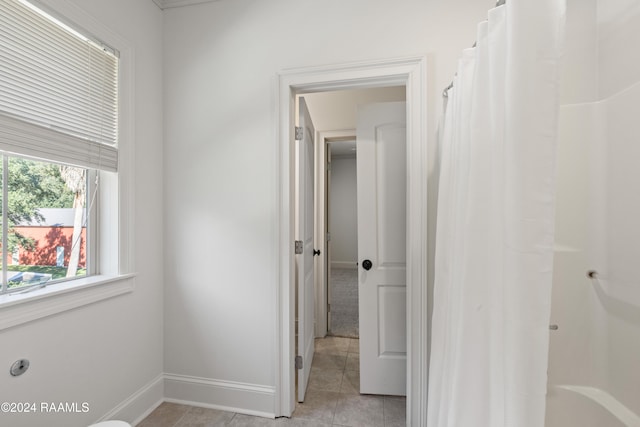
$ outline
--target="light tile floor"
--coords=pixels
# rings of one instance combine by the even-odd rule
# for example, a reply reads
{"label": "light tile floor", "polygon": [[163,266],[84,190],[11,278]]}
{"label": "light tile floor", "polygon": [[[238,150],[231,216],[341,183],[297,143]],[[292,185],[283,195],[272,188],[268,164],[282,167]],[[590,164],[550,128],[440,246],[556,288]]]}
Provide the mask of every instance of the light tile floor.
{"label": "light tile floor", "polygon": [[323,339],[317,339],[310,379],[304,403],[298,404],[291,418],[279,418],[274,420],[211,409],[202,408],[164,402],[137,426],[140,427],[202,427],[225,426],[269,427],[276,426],[315,427],[345,426],[350,427],[400,427],[406,425],[405,416],[405,397],[359,395],[359,341],[355,339],[336,337],[328,337]]}

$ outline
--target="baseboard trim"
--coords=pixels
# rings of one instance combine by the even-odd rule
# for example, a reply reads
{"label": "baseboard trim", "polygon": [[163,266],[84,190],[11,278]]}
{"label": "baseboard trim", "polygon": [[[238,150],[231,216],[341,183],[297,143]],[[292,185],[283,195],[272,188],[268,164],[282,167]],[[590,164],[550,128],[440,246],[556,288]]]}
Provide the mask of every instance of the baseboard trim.
{"label": "baseboard trim", "polygon": [[340,269],[357,269],[358,265],[356,261],[332,261],[331,264],[331,268]]}
{"label": "baseboard trim", "polygon": [[134,425],[140,422],[164,401],[164,385],[165,379],[163,374],[160,375],[126,399],[109,412],[99,419],[97,422],[116,419],[126,421]]}
{"label": "baseboard trim", "polygon": [[244,414],[269,418],[275,418],[275,387],[204,378],[170,374],[164,374],[164,388],[165,396],[164,401],[222,410]]}

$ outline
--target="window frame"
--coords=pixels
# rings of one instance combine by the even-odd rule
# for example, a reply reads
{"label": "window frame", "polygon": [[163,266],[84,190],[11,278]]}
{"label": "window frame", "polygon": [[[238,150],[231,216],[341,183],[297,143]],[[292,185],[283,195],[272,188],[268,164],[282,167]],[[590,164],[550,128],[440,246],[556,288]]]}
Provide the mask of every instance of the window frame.
{"label": "window frame", "polygon": [[[84,225],[85,231],[85,276],[59,278],[42,284],[37,283],[21,286],[11,289],[9,287],[8,272],[12,265],[4,264],[10,252],[5,253],[0,249],[2,256],[0,263],[0,296],[14,293],[31,292],[40,287],[55,286],[63,282],[77,280],[98,274],[96,266],[98,257],[97,250],[97,242],[98,234],[96,228],[98,208],[96,201],[100,190],[96,180],[99,176],[100,170],[78,167],[86,171],[86,192],[85,209],[86,221]],[[2,166],[2,181],[0,185],[0,194],[2,194],[2,208],[0,212],[0,239],[2,243],[1,247],[7,247],[8,236],[9,192],[9,164],[13,158],[55,165],[64,165],[64,164],[45,159],[28,157],[0,150],[0,162]],[[7,275],[4,274],[5,266],[7,270]],[[14,250],[12,257],[17,254]],[[6,211],[7,218],[3,217]],[[20,226],[14,223],[14,227]]]}
{"label": "window frame", "polygon": [[133,145],[134,135],[134,49],[130,42],[120,36],[75,5],[64,0],[31,1],[67,23],[73,23],[119,51],[118,94],[118,173],[99,171],[100,187],[97,197],[93,231],[97,235],[92,240],[96,246],[93,251],[96,273],[91,276],[60,282],[25,293],[8,293],[0,295],[0,330],[10,328],[24,323],[131,292],[135,285],[133,240],[134,220],[134,177],[133,173],[134,155]]}

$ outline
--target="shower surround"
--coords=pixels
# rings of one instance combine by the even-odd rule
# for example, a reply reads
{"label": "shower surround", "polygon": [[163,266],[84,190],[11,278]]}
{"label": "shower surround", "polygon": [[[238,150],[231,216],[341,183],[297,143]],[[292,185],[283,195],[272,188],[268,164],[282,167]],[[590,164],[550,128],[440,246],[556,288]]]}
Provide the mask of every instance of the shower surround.
{"label": "shower surround", "polygon": [[637,163],[640,158],[640,52],[630,47],[640,43],[640,5],[637,1],[615,0],[569,1],[563,101],[560,112],[556,238],[551,323],[560,327],[551,333],[549,357],[549,388],[546,427],[640,426],[640,370],[636,367],[640,356],[640,268],[640,168]]}

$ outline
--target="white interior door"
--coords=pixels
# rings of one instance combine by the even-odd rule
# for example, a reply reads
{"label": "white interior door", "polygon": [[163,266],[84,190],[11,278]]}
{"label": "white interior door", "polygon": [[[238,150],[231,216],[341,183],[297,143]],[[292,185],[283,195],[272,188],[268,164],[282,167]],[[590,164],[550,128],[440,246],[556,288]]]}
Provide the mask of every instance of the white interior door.
{"label": "white interior door", "polygon": [[359,286],[360,370],[360,392],[365,394],[406,395],[406,107],[404,102],[365,105],[359,109],[357,127],[357,179]]}
{"label": "white interior door", "polygon": [[326,309],[327,313],[327,332],[331,332],[331,319],[330,302],[332,301],[331,282],[331,257],[332,253],[330,233],[331,227],[331,219],[330,214],[331,204],[329,195],[331,190],[331,144],[326,144],[325,159],[326,159],[325,176],[325,190],[324,194],[325,200],[325,264],[325,284],[327,303]]}
{"label": "white interior door", "polygon": [[314,352],[315,327],[314,322],[314,183],[314,142],[315,132],[304,98],[299,98],[299,127],[303,129],[302,139],[296,142],[297,166],[297,221],[296,240],[302,243],[302,253],[296,255],[298,292],[298,338],[297,355],[303,366],[298,368],[298,401],[303,403],[310,373]]}

